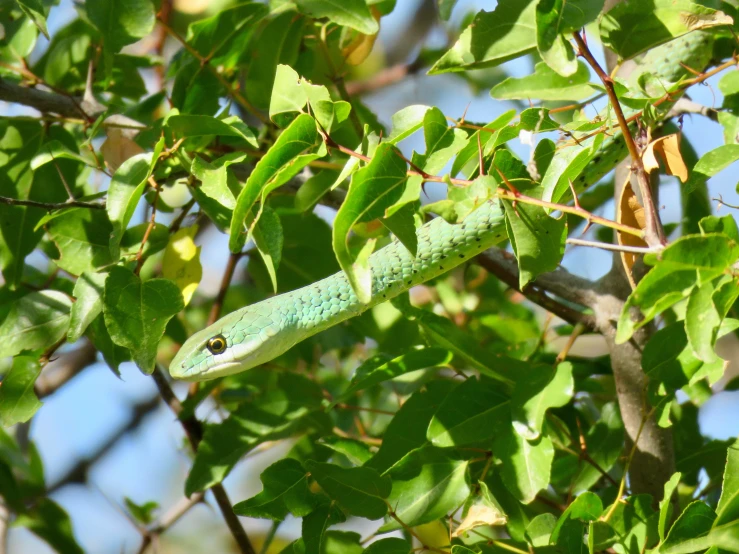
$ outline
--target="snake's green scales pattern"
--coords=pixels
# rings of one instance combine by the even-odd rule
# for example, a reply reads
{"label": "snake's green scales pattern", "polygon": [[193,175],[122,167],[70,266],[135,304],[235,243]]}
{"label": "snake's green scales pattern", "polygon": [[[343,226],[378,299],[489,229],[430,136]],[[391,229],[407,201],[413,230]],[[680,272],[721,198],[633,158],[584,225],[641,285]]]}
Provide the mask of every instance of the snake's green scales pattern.
{"label": "snake's green scales pattern", "polygon": [[[415,257],[396,239],[389,245],[373,254],[370,259],[372,271],[372,298],[367,305],[359,301],[344,273],[340,272],[306,287],[274,297],[231,313],[187,340],[171,363],[170,372],[174,378],[199,381],[240,372],[272,360],[300,341],[400,294],[417,284],[425,282],[468,260],[506,237],[503,209],[498,201],[490,201],[473,211],[462,223],[454,225],[437,218],[418,229],[418,249]],[[686,71],[677,63],[681,61],[690,67],[706,67],[711,54],[711,35],[694,32],[651,51],[642,61],[640,72],[647,72],[669,81],[675,81]],[[617,165],[627,154],[622,135],[617,135],[602,145],[599,153],[574,183],[577,193],[596,182]]]}

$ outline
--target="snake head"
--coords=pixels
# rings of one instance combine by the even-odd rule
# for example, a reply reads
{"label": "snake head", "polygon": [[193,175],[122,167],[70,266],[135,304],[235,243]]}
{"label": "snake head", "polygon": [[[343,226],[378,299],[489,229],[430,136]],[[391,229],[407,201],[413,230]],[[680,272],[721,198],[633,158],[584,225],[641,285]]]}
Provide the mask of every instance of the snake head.
{"label": "snake head", "polygon": [[255,305],[238,311],[220,320],[214,324],[192,335],[182,346],[172,361],[169,370],[172,378],[190,381],[201,381],[238,373],[262,364],[278,356],[292,344],[285,344],[278,332],[283,326],[283,317],[281,313],[270,311],[267,306]]}

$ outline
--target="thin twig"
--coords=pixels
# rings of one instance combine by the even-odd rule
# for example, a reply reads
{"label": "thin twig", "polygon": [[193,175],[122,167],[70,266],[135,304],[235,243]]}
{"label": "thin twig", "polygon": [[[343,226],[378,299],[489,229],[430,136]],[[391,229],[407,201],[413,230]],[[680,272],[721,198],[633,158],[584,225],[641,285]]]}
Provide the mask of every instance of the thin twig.
{"label": "thin twig", "polygon": [[41,202],[30,200],[23,200],[0,196],[0,203],[11,205],[34,207],[44,209],[48,211],[56,210],[73,207],[77,207],[95,209],[105,209],[105,203],[97,203],[74,200],[70,200],[63,202],[51,203]]}
{"label": "thin twig", "polygon": [[567,244],[597,248],[605,250],[641,254],[659,252],[663,248],[641,247],[606,243],[573,238],[566,239]]}
{"label": "thin twig", "polygon": [[205,494],[201,492],[193,494],[190,498],[183,498],[174,505],[143,533],[142,543],[138,551],[140,554],[144,554],[150,545],[156,543],[159,537],[180,519],[192,508],[203,501]]}
{"label": "thin twig", "polygon": [[647,174],[644,168],[640,153],[634,141],[626,119],[615,91],[613,79],[606,73],[594,57],[579,32],[574,32],[573,36],[579,48],[579,55],[584,58],[602,81],[617,119],[632,160],[632,168],[636,177],[642,198],[645,214],[645,230],[644,239],[651,246],[663,245],[665,241],[664,231],[655,205]]}
{"label": "thin twig", "polygon": [[159,24],[189,52],[193,56],[200,62],[201,66],[207,67],[213,74],[219,82],[228,92],[234,99],[239,104],[263,123],[268,124],[270,123],[269,119],[258,110],[236,89],[232,85],[210,62],[209,58],[201,54],[193,47],[166,22],[163,17],[158,17]]}
{"label": "thin twig", "polygon": [[232,253],[229,257],[226,268],[223,275],[218,293],[214,301],[207,321],[207,325],[212,325],[219,318],[227,292],[234,274],[235,268],[240,258],[242,257],[242,253]]}

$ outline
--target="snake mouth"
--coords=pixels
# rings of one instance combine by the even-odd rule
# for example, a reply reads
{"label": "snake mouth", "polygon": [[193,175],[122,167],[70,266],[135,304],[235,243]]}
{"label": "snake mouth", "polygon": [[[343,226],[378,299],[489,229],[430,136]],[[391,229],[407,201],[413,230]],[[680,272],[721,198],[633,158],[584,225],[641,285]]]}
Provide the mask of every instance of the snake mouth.
{"label": "snake mouth", "polygon": [[192,382],[199,382],[229,375],[239,372],[243,368],[243,363],[234,361],[226,361],[217,364],[209,368],[205,371],[197,371],[195,367],[188,367],[181,362],[175,359],[170,366],[169,371],[172,378]]}

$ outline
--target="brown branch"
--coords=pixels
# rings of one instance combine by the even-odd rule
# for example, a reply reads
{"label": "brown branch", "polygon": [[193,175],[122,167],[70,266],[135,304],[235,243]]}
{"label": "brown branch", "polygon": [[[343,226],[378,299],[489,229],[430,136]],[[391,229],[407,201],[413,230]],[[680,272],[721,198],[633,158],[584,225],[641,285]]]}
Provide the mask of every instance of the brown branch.
{"label": "brown branch", "polygon": [[232,253],[229,257],[226,268],[222,277],[220,288],[212,307],[207,322],[207,326],[211,325],[219,318],[227,292],[234,274],[235,268],[239,260],[242,256],[242,253]]}
{"label": "brown branch", "polygon": [[69,484],[85,484],[90,467],[102,458],[125,436],[139,428],[146,417],[158,407],[160,402],[160,397],[156,395],[148,399],[132,405],[128,421],[106,439],[92,454],[80,459],[60,478],[48,488],[47,494],[50,494]]}
{"label": "brown branch", "polygon": [[97,203],[80,201],[71,199],[64,202],[51,203],[41,202],[30,200],[23,200],[0,196],[0,203],[13,206],[24,206],[40,208],[49,211],[73,207],[79,207],[93,209],[105,209],[105,203]]}
{"label": "brown branch", "polygon": [[85,340],[81,347],[67,353],[62,354],[59,359],[49,363],[40,376],[36,381],[34,388],[36,394],[40,399],[53,393],[86,368],[95,363],[97,351],[90,341]]}
{"label": "brown branch", "polygon": [[648,176],[644,168],[640,153],[634,141],[626,119],[615,91],[613,79],[606,73],[594,57],[579,32],[574,32],[573,36],[579,48],[579,55],[584,58],[602,81],[617,119],[632,160],[632,166],[640,191],[645,214],[645,229],[644,240],[651,246],[665,245],[665,235],[653,198]]}
{"label": "brown branch", "polygon": [[[533,302],[571,324],[580,324],[591,330],[595,330],[595,321],[592,316],[577,311],[551,298],[534,286],[528,285],[522,291],[519,285],[519,273],[514,259],[509,261],[502,256],[492,256],[485,253],[475,257],[476,262],[497,277],[511,288],[519,292]],[[494,252],[497,251],[501,253],[504,251],[497,249],[490,249]]]}
{"label": "brown branch", "polygon": [[211,64],[209,58],[201,54],[170,26],[160,14],[157,19],[160,25],[185,48],[185,50],[198,60],[202,66],[208,68],[219,82],[236,101],[240,105],[264,124],[270,124],[269,119],[258,110],[222,75],[218,69]]}
{"label": "brown branch", "polygon": [[[232,505],[223,486],[219,483],[211,487],[212,491],[228,527],[242,554],[256,554],[247,534],[233,510]],[[182,405],[175,395],[166,378],[161,368],[156,366],[152,376],[162,398],[175,415],[179,418],[183,410]],[[194,417],[178,419],[194,451],[196,451],[202,438],[203,430],[201,422]]]}
{"label": "brown branch", "polygon": [[154,545],[156,550],[157,539],[180,519],[192,508],[203,501],[204,497],[204,493],[194,493],[190,498],[183,498],[174,505],[153,524],[147,529],[143,531],[142,543],[138,551],[140,554],[144,554],[150,545]]}

